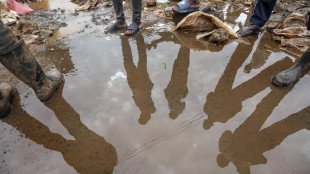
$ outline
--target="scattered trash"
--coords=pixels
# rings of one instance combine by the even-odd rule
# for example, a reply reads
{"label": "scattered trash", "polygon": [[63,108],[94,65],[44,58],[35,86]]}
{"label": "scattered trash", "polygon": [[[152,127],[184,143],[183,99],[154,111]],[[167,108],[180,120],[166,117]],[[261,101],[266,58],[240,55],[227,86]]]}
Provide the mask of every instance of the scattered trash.
{"label": "scattered trash", "polygon": [[230,36],[228,32],[223,28],[218,29],[214,30],[214,31],[209,38],[209,42],[217,44],[221,44],[228,40],[229,40],[229,36]]}
{"label": "scattered trash", "polygon": [[25,14],[30,13],[35,11],[26,5],[19,3],[14,0],[5,0],[7,1],[7,5],[8,9],[15,11],[19,14]]}
{"label": "scattered trash", "polygon": [[226,32],[234,38],[238,38],[238,35],[226,24],[216,17],[212,15],[211,15],[201,12],[198,11],[190,14],[181,21],[178,24],[173,30],[184,29],[182,30],[199,31],[211,31],[215,29],[222,28],[224,28]]}
{"label": "scattered trash", "polygon": [[1,8],[0,11],[0,17],[3,23],[9,26],[10,25],[16,24],[17,20],[19,17],[17,13],[11,10],[12,11],[8,11],[3,8]]}
{"label": "scattered trash", "polygon": [[208,36],[215,32],[215,30],[212,30],[214,31],[204,33],[202,34],[197,35],[196,38],[197,40]]}
{"label": "scattered trash", "polygon": [[47,30],[43,29],[41,30],[39,35],[43,38],[46,38],[52,35],[53,35],[53,31],[51,30]]}
{"label": "scattered trash", "polygon": [[38,30],[38,26],[32,21],[28,20],[21,20],[20,22],[19,20],[17,27],[17,31],[23,35],[26,34],[31,34],[35,31]]}
{"label": "scattered trash", "polygon": [[173,12],[173,7],[167,7],[164,9],[165,17],[167,18],[171,20],[172,20]]}
{"label": "scattered trash", "polygon": [[272,31],[273,35],[272,37],[273,39],[281,42],[281,44],[280,49],[290,53],[294,55],[302,55],[310,45],[310,31],[307,30],[306,25],[306,19],[305,15],[297,13],[293,13],[288,16],[279,24],[277,28]]}
{"label": "scattered trash", "polygon": [[157,5],[156,4],[156,0],[146,0],[146,4],[148,7],[153,6]]}
{"label": "scattered trash", "polygon": [[87,0],[87,2],[83,5],[79,7],[78,6],[75,10],[78,12],[79,11],[83,11],[87,10],[92,7],[95,7],[97,5],[98,1],[99,0]]}

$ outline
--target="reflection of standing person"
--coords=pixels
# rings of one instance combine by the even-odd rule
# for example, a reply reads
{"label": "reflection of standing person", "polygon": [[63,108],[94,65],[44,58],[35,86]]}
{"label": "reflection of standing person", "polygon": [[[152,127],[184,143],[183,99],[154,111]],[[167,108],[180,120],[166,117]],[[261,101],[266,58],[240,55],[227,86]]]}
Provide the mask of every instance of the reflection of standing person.
{"label": "reflection of standing person", "polygon": [[242,102],[247,99],[266,89],[270,85],[270,81],[265,78],[276,72],[280,71],[287,66],[286,65],[291,63],[291,61],[288,57],[268,67],[251,79],[245,82],[234,88],[233,86],[238,69],[242,66],[244,62],[252,51],[253,44],[255,40],[251,40],[251,45],[240,44],[238,45],[229,62],[214,91],[208,94],[206,102],[204,106],[204,111],[208,116],[207,120],[204,121],[203,127],[208,130],[212,127],[214,122],[218,122],[225,123],[239,112],[242,110]]}
{"label": "reflection of standing person", "polygon": [[138,54],[139,58],[137,66],[134,65],[131,48],[128,39],[129,38],[121,37],[122,41],[122,48],[124,60],[124,65],[127,75],[128,83],[133,93],[132,99],[134,99],[135,103],[140,109],[141,113],[139,120],[139,124],[145,125],[150,119],[152,113],[155,113],[156,109],[154,106],[154,103],[151,96],[151,92],[154,85],[151,80],[148,73],[147,68],[147,61],[146,46],[142,34],[137,35],[136,40],[138,50]]}
{"label": "reflection of standing person", "polygon": [[190,49],[184,46],[181,46],[179,52],[178,56],[174,63],[170,82],[164,91],[166,98],[167,99],[170,111],[169,116],[172,119],[176,119],[183,111],[185,107],[185,102],[181,100],[183,99],[187,96],[188,92],[187,83],[190,53]]}
{"label": "reflection of standing person", "polygon": [[[63,76],[60,72],[56,70],[52,70],[47,73],[44,72],[42,68],[33,56],[28,48],[22,38],[16,38],[13,34],[0,20],[0,61],[8,70],[22,81],[33,89],[37,97],[43,102],[50,100],[53,96],[58,87],[63,80]],[[8,115],[11,111],[12,107],[10,103],[9,103],[12,98],[14,94],[14,87],[8,84],[2,84],[0,87],[0,118]]]}
{"label": "reflection of standing person", "polygon": [[[276,0],[269,0],[271,1],[263,0],[257,0],[251,17],[250,19],[251,25],[242,29],[238,31],[239,36],[245,37],[256,33],[262,31],[262,28],[269,19],[271,15],[273,9],[276,4]],[[275,86],[280,87],[287,87],[291,85],[296,82],[308,72],[310,67],[309,65],[310,63],[310,48],[308,48],[308,50],[304,53],[300,59],[297,64],[286,70],[277,74],[272,78],[272,82]],[[307,29],[310,30],[310,17],[309,17],[307,25]]]}
{"label": "reflection of standing person", "polygon": [[[80,116],[66,101],[62,96],[62,89],[60,89],[58,94],[55,97],[55,99],[45,105],[53,111],[58,119],[61,123],[75,139],[73,140],[68,140],[56,133],[52,133],[49,128],[28,114],[20,105],[16,106],[12,114],[12,116],[2,119],[2,121],[12,126],[23,133],[26,137],[48,149],[60,152],[67,163],[75,169],[78,173],[85,174],[92,174],[113,173],[114,168],[117,164],[117,153],[113,145],[105,141],[103,137],[98,135],[84,125],[80,120]],[[15,103],[19,103],[19,101]]]}
{"label": "reflection of standing person", "polygon": [[241,174],[249,174],[251,165],[267,164],[267,158],[262,154],[274,148],[282,143],[285,138],[303,129],[307,129],[310,130],[310,116],[309,118],[310,106],[268,127],[261,130],[261,128],[274,109],[280,102],[292,89],[291,89],[279,90],[274,89],[257,105],[256,109],[248,119],[233,132],[229,131],[225,131],[222,135],[219,141],[219,151],[222,153],[217,156],[217,162],[220,167],[226,167],[231,162],[237,167],[237,171]]}

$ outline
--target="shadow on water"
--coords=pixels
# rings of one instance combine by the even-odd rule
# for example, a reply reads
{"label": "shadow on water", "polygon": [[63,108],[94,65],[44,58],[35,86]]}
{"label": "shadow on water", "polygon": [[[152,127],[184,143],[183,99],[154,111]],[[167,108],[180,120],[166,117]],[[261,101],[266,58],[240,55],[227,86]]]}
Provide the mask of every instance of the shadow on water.
{"label": "shadow on water", "polygon": [[233,85],[238,70],[250,54],[254,46],[255,38],[250,38],[250,45],[240,43],[232,55],[227,66],[216,87],[214,91],[208,94],[204,108],[204,112],[208,115],[208,119],[204,121],[203,126],[206,130],[210,129],[213,125],[214,122],[218,122],[225,123],[239,112],[242,110],[242,102],[247,99],[252,97],[267,88],[271,86],[270,80],[273,75],[277,73],[286,69],[292,65],[291,59],[285,58],[277,62],[263,70],[258,74],[251,79],[245,82],[234,88],[233,89]]}
{"label": "shadow on water", "polygon": [[293,114],[282,120],[268,127],[261,130],[261,128],[274,109],[281,101],[293,88],[293,87],[281,90],[274,89],[257,105],[255,111],[233,132],[226,130],[221,136],[219,140],[219,151],[222,153],[217,156],[217,162],[220,167],[226,167],[230,161],[237,167],[237,171],[241,174],[249,174],[251,165],[267,164],[267,160],[264,156],[263,153],[272,149],[281,144],[285,138],[303,129],[307,129],[310,130],[310,119],[309,115],[310,109],[310,105],[297,113]]}
{"label": "shadow on water", "polygon": [[168,105],[170,110],[169,117],[174,120],[175,119],[182,113],[185,108],[185,102],[181,100],[183,99],[187,96],[188,92],[187,82],[188,78],[188,70],[190,62],[190,49],[182,45],[180,48],[177,58],[174,62],[171,77],[171,79],[168,85],[164,90],[165,96],[168,102]]}
{"label": "shadow on water", "polygon": [[82,174],[91,173],[112,173],[118,161],[117,153],[113,145],[105,141],[105,139],[87,128],[81,121],[79,115],[62,96],[62,86],[52,101],[45,104],[45,105],[54,112],[56,117],[75,139],[76,140],[68,140],[56,133],[52,133],[49,128],[36,119],[29,115],[21,106],[19,96],[14,97],[13,103],[14,107],[13,111],[9,117],[2,119],[2,121],[14,127],[21,132],[27,137],[38,144],[43,146],[48,149],[60,152],[63,156],[64,160],[78,172]]}
{"label": "shadow on water", "polygon": [[138,60],[137,67],[134,63],[131,48],[129,42],[129,37],[121,37],[121,42],[124,61],[124,66],[127,74],[127,78],[128,84],[132,91],[133,95],[132,97],[141,112],[139,120],[138,120],[140,124],[145,125],[150,119],[152,114],[156,112],[156,107],[155,109],[154,103],[151,96],[151,92],[154,85],[151,80],[148,73],[147,68],[147,62],[146,45],[143,37],[140,32],[135,38],[138,51]]}

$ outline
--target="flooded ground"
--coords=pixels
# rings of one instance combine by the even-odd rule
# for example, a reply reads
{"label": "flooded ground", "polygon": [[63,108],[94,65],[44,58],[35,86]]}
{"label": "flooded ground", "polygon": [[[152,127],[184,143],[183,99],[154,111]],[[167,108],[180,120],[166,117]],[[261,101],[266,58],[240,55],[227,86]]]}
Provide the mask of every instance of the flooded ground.
{"label": "flooded ground", "polygon": [[[270,34],[266,32],[249,38],[242,42],[235,41],[221,46],[210,45],[195,41],[195,37],[190,33],[184,32],[173,33],[168,31],[166,21],[160,19],[154,24],[147,23],[145,29],[134,37],[124,37],[119,33],[106,35],[102,32],[107,24],[97,25],[92,21],[92,16],[109,12],[111,8],[81,13],[66,20],[68,26],[61,28],[58,34],[48,42],[46,47],[41,45],[35,49],[34,53],[45,70],[55,67],[65,74],[65,83],[52,101],[47,103],[41,103],[35,96],[33,91],[19,81],[2,66],[0,70],[1,82],[9,82],[17,86],[19,93],[13,99],[14,110],[10,116],[0,121],[0,173],[23,174],[62,173],[71,174],[75,173],[154,174],[165,173],[169,174],[242,173],[295,173],[302,174],[310,172],[310,141],[309,92],[310,79],[308,74],[293,87],[282,89],[274,88],[270,82],[271,76],[295,64],[296,58],[279,51],[278,44],[271,40]],[[223,8],[225,12],[225,22],[229,23],[236,30],[246,24],[250,10],[237,5],[226,4]],[[48,3],[44,8],[53,8],[60,4],[55,2],[54,6]],[[67,8],[76,7],[67,3]]]}

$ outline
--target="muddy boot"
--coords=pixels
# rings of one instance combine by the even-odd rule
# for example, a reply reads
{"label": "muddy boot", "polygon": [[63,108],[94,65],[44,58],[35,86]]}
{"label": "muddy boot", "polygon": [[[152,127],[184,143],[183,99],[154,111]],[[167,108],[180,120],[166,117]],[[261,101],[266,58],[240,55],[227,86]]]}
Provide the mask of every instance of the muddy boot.
{"label": "muddy boot", "polygon": [[[0,62],[12,73],[22,81],[33,89],[36,95],[42,103],[50,100],[54,96],[55,92],[63,80],[63,76],[60,72],[56,70],[52,70],[46,74],[44,72],[41,67],[33,56],[23,40],[21,38],[17,38],[17,42],[4,51],[0,52]],[[11,39],[16,39],[15,37]]]}
{"label": "muddy boot", "polygon": [[298,81],[298,79],[304,76],[310,69],[310,47],[309,47],[299,60],[294,66],[287,70],[283,71],[272,77],[272,84],[278,87],[287,87]]}
{"label": "muddy boot", "polygon": [[10,114],[10,113],[12,110],[12,105],[10,103],[14,95],[16,90],[15,89],[12,85],[5,83],[4,83],[0,85],[0,118],[3,118]]}

